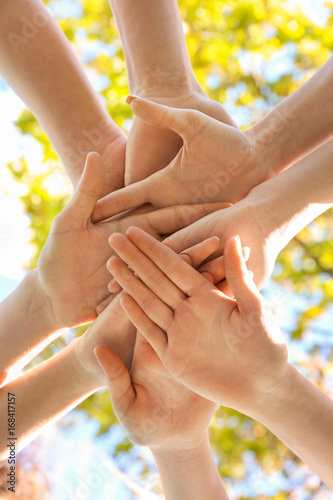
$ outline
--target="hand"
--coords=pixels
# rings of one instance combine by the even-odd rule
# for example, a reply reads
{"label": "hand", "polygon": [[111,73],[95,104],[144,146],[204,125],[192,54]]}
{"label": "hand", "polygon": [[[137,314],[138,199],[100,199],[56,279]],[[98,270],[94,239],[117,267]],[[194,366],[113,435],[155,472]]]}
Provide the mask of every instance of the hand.
{"label": "hand", "polygon": [[135,345],[132,368],[130,373],[119,356],[109,347],[100,344],[95,350],[96,356],[107,377],[113,409],[128,438],[134,443],[161,451],[187,451],[196,448],[207,439],[207,430],[210,422],[217,408],[215,404],[201,397],[194,393],[178,381],[165,369],[158,356],[142,335],[138,333]]}
{"label": "hand", "polygon": [[95,356],[94,351],[95,347],[102,344],[112,347],[127,367],[131,367],[136,334],[136,329],[130,321],[120,305],[120,299],[123,294],[120,292],[97,318],[83,335],[76,340],[75,351],[76,364],[82,373],[90,380],[95,377],[100,386],[107,385],[107,380],[103,371]]}
{"label": "hand", "polygon": [[[219,258],[205,263],[198,268],[200,272],[207,272],[214,276],[214,284],[218,283],[225,278],[224,268],[222,264],[225,245],[226,241],[237,232],[241,239],[243,246],[249,248],[243,251],[245,256],[250,255],[246,265],[254,274],[254,280],[259,289],[264,284],[272,273],[277,255],[285,245],[285,241],[280,232],[276,228],[273,209],[267,210],[266,206],[256,194],[256,190],[252,190],[247,197],[234,205],[222,211],[218,211],[198,221],[191,226],[171,235],[168,240],[177,254],[185,252],[194,245],[210,236],[215,235],[219,237],[220,242],[218,251],[214,253],[210,259]],[[222,288],[225,293],[227,288]]]}
{"label": "hand", "polygon": [[162,207],[186,203],[197,203],[219,201],[237,202],[248,194],[253,187],[267,179],[267,173],[260,166],[255,146],[246,133],[232,126],[224,124],[197,111],[172,108],[139,98],[130,96],[129,100],[132,109],[138,117],[151,125],[176,132],[183,139],[184,144],[177,155],[168,166],[152,175],[148,178],[109,195],[99,202],[94,213],[94,220],[101,220],[120,211],[131,209],[146,203],[150,203],[155,207]]}
{"label": "hand", "polygon": [[[159,170],[167,166],[174,158],[178,153],[182,146],[183,142],[181,137],[174,131],[157,127],[136,116],[135,115],[128,139],[126,153],[125,186],[142,180]],[[236,125],[220,103],[211,100],[202,92],[178,91],[177,95],[166,97],[157,96],[155,92],[151,97],[146,95],[145,97],[157,103],[176,108],[197,110],[219,121],[235,127]]]}
{"label": "hand", "polygon": [[192,390],[212,401],[251,415],[282,383],[287,369],[287,351],[270,309],[268,310],[247,269],[242,256],[240,242],[234,237],[227,241],[224,254],[226,279],[236,299],[227,297],[172,251],[137,228],[129,228],[127,236],[114,234],[111,238],[112,245],[122,259],[129,264],[142,281],[119,259],[114,257],[109,260],[109,268],[116,279],[130,296],[122,297],[121,304],[129,318],[151,345],[168,371]]}
{"label": "hand", "polygon": [[[211,237],[195,245],[191,248],[180,254],[181,258],[192,266],[197,267],[218,249],[219,245],[219,237]],[[112,279],[108,285],[108,288],[111,293],[116,293],[122,290],[122,288],[116,280]],[[213,283],[215,279],[215,275],[220,275],[215,268],[216,267],[215,263],[217,259],[214,259],[214,269],[215,274],[210,274],[209,272],[203,272],[202,274],[209,280]],[[173,243],[167,238],[163,243],[169,247],[169,248],[173,248]]]}
{"label": "hand", "polygon": [[95,153],[88,154],[85,170],[69,204],[56,218],[52,226],[50,234],[40,256],[38,263],[38,269],[41,288],[50,300],[56,322],[59,328],[75,326],[95,319],[98,305],[110,295],[107,288],[110,277],[106,267],[106,262],[112,254],[107,238],[114,232],[123,232],[132,225],[138,225],[160,240],[162,235],[170,234],[200,218],[214,210],[220,208],[224,204],[211,204],[196,206],[171,207],[163,210],[147,213],[128,216],[122,219],[111,220],[96,224],[91,221],[91,214],[96,204],[104,185],[104,167],[99,155]]}
{"label": "hand", "polygon": [[[216,405],[198,396],[173,378],[167,371],[150,345],[141,334],[137,333],[132,366],[130,374],[124,363],[123,358],[115,347],[110,345],[108,334],[104,335],[108,345],[99,345],[95,351],[99,362],[108,378],[112,404],[120,422],[128,436],[135,443],[157,448],[161,451],[184,451],[198,447],[207,437],[207,429],[210,421],[216,409]],[[218,243],[218,238],[210,238],[198,245],[192,251],[192,256],[200,263],[216,250]],[[121,292],[111,306],[117,301],[117,316],[112,318],[112,323],[119,331],[124,330],[124,319],[129,321],[126,314],[120,306]],[[109,307],[100,315],[107,319]],[[100,344],[104,344],[103,338],[99,336]],[[91,327],[99,322],[99,317]],[[88,351],[91,352],[92,342]],[[95,335],[93,343],[97,340]],[[99,327],[99,331],[104,329]]]}

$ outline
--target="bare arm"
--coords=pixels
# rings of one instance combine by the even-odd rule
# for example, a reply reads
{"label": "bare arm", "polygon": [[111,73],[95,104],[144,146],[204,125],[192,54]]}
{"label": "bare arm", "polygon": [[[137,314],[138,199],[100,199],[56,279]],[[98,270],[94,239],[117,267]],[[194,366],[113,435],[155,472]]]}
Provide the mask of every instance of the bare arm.
{"label": "bare arm", "polygon": [[[196,109],[216,119],[234,126],[235,124],[221,104],[210,100],[200,86],[195,77],[187,51],[177,0],[109,0],[117,23],[125,55],[131,92],[167,105],[182,108]],[[136,117],[130,132],[126,156],[125,184],[129,184],[145,178],[165,166],[175,157],[182,145],[181,137],[169,130],[163,130],[148,125]]]}
{"label": "bare arm", "polygon": [[247,135],[255,143],[261,168],[265,169],[273,175],[282,171],[333,137],[333,89],[332,85],[333,71],[333,58],[331,58],[313,77],[273,109],[268,115],[247,131]]}
{"label": "bare arm", "polygon": [[6,372],[23,357],[31,351],[60,327],[54,318],[51,303],[39,285],[37,269],[29,273],[15,290],[5,300],[0,303],[0,315],[1,319],[0,328],[0,342],[1,346],[0,357],[0,373]]}
{"label": "bare arm", "polygon": [[328,486],[333,487],[332,471],[333,467],[332,442],[333,436],[333,401],[318,389],[292,366],[288,364],[288,373],[277,391],[270,394],[264,399],[264,403],[260,408],[255,410],[253,416],[264,424],[313,470],[319,475]]}
{"label": "bare arm", "polygon": [[168,96],[192,88],[198,91],[202,91],[195,78],[187,52],[182,24],[179,13],[177,0],[156,0],[152,2],[148,0],[109,0],[116,20],[124,51],[128,72],[131,93],[140,94],[145,93]]}
{"label": "bare arm", "polygon": [[228,499],[221,477],[215,464],[208,437],[208,435],[206,441],[199,445],[195,450],[179,452],[175,451],[163,452],[156,450],[152,450],[155,461],[158,468],[166,500],[181,500],[185,498],[191,498],[191,500],[202,500],[207,499],[224,500]]}
{"label": "bare arm", "polygon": [[25,373],[17,379],[4,386],[0,390],[0,426],[2,430],[0,444],[0,460],[3,465],[8,457],[9,450],[7,437],[11,438],[7,432],[8,424],[8,394],[14,395],[14,400],[9,403],[14,409],[17,426],[13,437],[17,437],[13,442],[17,452],[25,446],[48,424],[58,419],[77,405],[84,399],[102,386],[95,378],[83,375],[76,361],[74,347],[76,340],[58,354],[47,360]]}
{"label": "bare arm", "polygon": [[5,0],[0,3],[0,74],[28,106],[44,128],[61,159],[74,186],[77,184],[83,169],[87,152],[94,151],[100,153],[106,165],[105,169],[106,173],[104,194],[123,185],[124,161],[126,138],[109,116],[88,80],[68,41],[46,8],[40,0]]}

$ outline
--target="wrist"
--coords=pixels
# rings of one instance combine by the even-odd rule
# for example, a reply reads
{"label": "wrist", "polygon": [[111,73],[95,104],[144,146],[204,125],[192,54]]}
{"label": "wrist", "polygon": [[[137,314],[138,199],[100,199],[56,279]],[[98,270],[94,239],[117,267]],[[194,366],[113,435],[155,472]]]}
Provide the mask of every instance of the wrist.
{"label": "wrist", "polygon": [[31,300],[29,303],[29,311],[27,311],[27,317],[34,315],[37,319],[39,325],[39,329],[47,333],[54,332],[67,326],[59,323],[55,316],[52,304],[52,301],[45,291],[40,282],[38,271],[38,269],[33,269],[25,278],[29,283],[29,287],[31,290]]}
{"label": "wrist", "polygon": [[126,136],[112,120],[105,110],[97,116],[94,116],[90,122],[81,123],[72,133],[70,140],[66,145],[64,149],[64,153],[61,157],[74,189],[75,189],[81,177],[88,153],[93,151],[98,153],[102,158],[106,166],[110,161],[110,156],[114,155],[115,150],[126,141]]}
{"label": "wrist", "polygon": [[100,376],[96,373],[88,369],[82,362],[80,351],[80,344],[82,341],[82,336],[77,338],[73,339],[66,349],[68,349],[70,355],[72,370],[73,368],[73,374],[76,382],[79,386],[86,387],[88,391],[92,391],[94,392],[100,389],[106,385],[105,377],[102,373]]}
{"label": "wrist", "polygon": [[283,414],[289,410],[294,400],[298,398],[298,379],[301,375],[290,363],[286,363],[285,369],[280,379],[273,384],[269,386],[269,390],[262,392],[253,398],[253,405],[247,414],[251,417],[261,422],[269,428],[269,423],[274,420],[279,418],[279,415]]}
{"label": "wrist", "polygon": [[282,153],[283,149],[283,141],[284,139],[283,132],[286,126],[287,116],[278,112],[277,108],[274,110],[245,132],[246,134],[254,146],[257,154],[258,162],[258,166],[263,176],[268,179],[286,169],[289,165]]}
{"label": "wrist", "polygon": [[156,461],[165,462],[187,462],[192,460],[196,460],[201,455],[203,451],[207,450],[207,446],[210,448],[208,433],[205,431],[201,437],[191,442],[187,442],[185,443],[180,440],[178,435],[174,443],[169,443],[165,446],[151,446],[149,447],[154,456]]}
{"label": "wrist", "polygon": [[[274,236],[278,233],[281,238],[281,234],[278,232],[279,228],[279,219],[275,209],[280,206],[277,202],[277,198],[273,190],[270,189],[269,181],[266,181],[254,187],[245,198],[236,204],[235,207],[239,206],[241,213],[248,214],[247,216],[251,218],[251,222],[257,230],[256,232],[257,236],[264,246],[268,247],[272,246],[276,255],[280,252],[283,247],[283,242]],[[278,203],[282,203],[280,199]]]}
{"label": "wrist", "polygon": [[219,473],[216,466],[209,442],[207,433],[205,439],[195,446],[190,449],[185,449],[181,450],[178,444],[178,450],[171,451],[152,449],[155,461],[159,471],[164,492],[166,499],[179,500],[186,498],[191,498],[191,500],[201,500],[214,498],[216,500],[227,500],[228,497],[225,490]]}
{"label": "wrist", "polygon": [[130,92],[143,98],[169,98],[179,100],[183,100],[185,96],[190,96],[194,94],[206,95],[196,79],[192,70],[185,70],[172,72],[167,70],[159,73],[151,68],[146,73],[152,75],[144,81],[135,81],[130,86]]}

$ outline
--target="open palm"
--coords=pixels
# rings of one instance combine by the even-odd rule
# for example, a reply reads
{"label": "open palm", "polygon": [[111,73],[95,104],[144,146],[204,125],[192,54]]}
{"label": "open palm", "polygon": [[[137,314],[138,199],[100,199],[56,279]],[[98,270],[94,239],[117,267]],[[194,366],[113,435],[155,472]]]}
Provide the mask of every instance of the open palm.
{"label": "open palm", "polygon": [[196,446],[206,438],[208,426],[217,408],[215,404],[199,396],[174,379],[172,375],[166,370],[156,353],[141,334],[137,332],[137,337],[134,352],[132,368],[130,374],[123,362],[113,350],[101,344],[96,350],[96,354],[109,380],[109,386],[113,409],[130,440],[137,444],[171,450],[176,449],[185,449]]}
{"label": "open palm", "polygon": [[88,155],[87,164],[81,180],[70,202],[54,221],[50,234],[41,254],[38,264],[40,283],[51,301],[55,318],[60,327],[69,327],[88,322],[96,318],[96,310],[98,305],[110,295],[107,287],[110,277],[106,267],[107,260],[113,254],[108,242],[109,236],[114,232],[125,232],[127,228],[133,225],[139,226],[158,239],[172,233],[221,207],[221,204],[210,204],[199,206],[192,206],[172,207],[153,212],[130,215],[122,219],[109,220],[95,224],[91,220],[91,214],[103,188],[104,182],[104,169],[102,161],[99,155],[95,153]]}

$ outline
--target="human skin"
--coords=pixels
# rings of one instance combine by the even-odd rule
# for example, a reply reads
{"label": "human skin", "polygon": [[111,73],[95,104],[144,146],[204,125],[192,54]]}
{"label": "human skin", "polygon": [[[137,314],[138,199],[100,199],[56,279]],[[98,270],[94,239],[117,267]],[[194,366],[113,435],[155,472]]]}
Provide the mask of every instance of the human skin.
{"label": "human skin", "polygon": [[5,0],[0,3],[0,39],[1,43],[0,64],[0,74],[31,110],[44,129],[56,150],[74,187],[78,184],[83,170],[87,153],[94,150],[101,155],[104,162],[105,172],[103,195],[123,186],[124,180],[126,137],[105,110],[100,99],[89,82],[67,39],[42,2],[38,0]]}
{"label": "human skin", "polygon": [[[107,384],[107,378],[94,353],[94,349],[101,344],[112,349],[116,360],[116,370],[120,359],[129,370],[132,365],[133,352],[136,335],[136,330],[120,305],[121,292],[107,306],[83,335],[75,339],[60,352],[0,387],[0,428],[6,429],[8,421],[8,393],[14,394],[14,401],[10,400],[15,410],[15,417],[19,423],[15,431],[17,451],[22,449],[43,430],[46,425],[57,420],[91,394]],[[35,356],[46,344],[49,334],[53,332],[55,325],[51,322],[52,313],[49,309],[49,303],[42,294],[38,296],[38,300],[34,301],[35,293],[34,280],[38,278],[36,270],[26,276],[19,293],[15,295],[15,299],[6,305],[7,319],[1,322],[0,334],[2,347],[0,362],[0,384],[4,383],[9,370],[16,367],[18,361],[28,354]],[[193,249],[193,258],[199,261],[204,259],[216,250],[217,240],[211,237]],[[201,402],[202,398],[192,396],[198,400],[196,406],[202,409],[203,418],[199,422],[209,421],[216,407],[210,402]],[[144,366],[141,360],[152,358],[146,351],[151,349],[148,343],[137,353],[136,366],[141,366],[140,372],[143,377]],[[7,443],[7,433],[3,432],[0,441],[0,460],[5,461],[8,454]],[[166,389],[172,385],[157,357],[154,365],[162,371],[161,378],[166,381],[164,385]],[[178,389],[179,397],[190,392],[178,383],[174,383]],[[205,433],[201,424],[195,428],[200,438],[204,441]],[[153,367],[146,366],[146,376],[155,371]],[[35,343],[44,339],[44,346]],[[4,310],[1,303],[1,320]],[[7,322],[9,314],[12,319],[11,323]],[[192,397],[188,396],[187,400],[192,401]],[[26,304],[30,304],[30,308],[26,309]],[[107,370],[113,370],[110,365]]]}
{"label": "human skin", "polygon": [[[98,317],[85,333],[80,337],[75,339],[60,352],[25,372],[17,378],[0,387],[0,426],[2,430],[0,442],[0,461],[4,464],[9,452],[7,447],[9,434],[4,430],[8,428],[8,393],[13,394],[15,401],[11,404],[15,409],[15,418],[17,422],[15,433],[15,440],[16,451],[21,450],[43,430],[45,426],[57,420],[67,413],[94,392],[107,384],[107,380],[94,354],[94,348],[101,343],[113,348],[127,366],[131,366],[136,330],[131,323],[120,306],[118,296]],[[34,340],[36,333],[36,323],[40,328],[44,315],[44,304],[40,302],[40,310],[30,311],[34,321],[30,320],[29,316],[25,318],[30,331],[11,331],[10,341],[17,344],[16,356],[19,358],[26,354],[25,343],[22,339],[22,333]],[[2,353],[6,353],[7,344],[3,345]],[[4,336],[1,328],[1,342]],[[14,360],[8,369],[15,365]]]}
{"label": "human skin", "polygon": [[[135,96],[129,96],[128,102],[136,116],[149,125],[178,133],[185,143],[176,157],[162,170],[142,181],[108,196],[99,204],[94,217],[98,220],[113,214],[119,208],[123,211],[149,202],[157,208],[178,203],[217,201],[236,202],[245,197],[252,188],[286,169],[333,137],[333,121],[330,107],[333,100],[331,83],[333,72],[333,58],[331,58],[311,79],[272,110],[269,114],[248,130],[241,131],[224,123],[219,123],[208,116],[190,109],[185,110],[166,106]],[[157,196],[157,188],[160,184],[164,186],[164,193]]]}
{"label": "human skin", "polygon": [[91,215],[104,184],[104,167],[100,156],[96,153],[90,153],[87,157],[86,167],[70,202],[54,221],[48,238],[39,258],[37,269],[30,272],[12,294],[0,304],[0,313],[2,320],[0,336],[3,347],[0,356],[0,365],[4,371],[21,357],[32,350],[56,331],[62,328],[76,326],[93,320],[97,317],[98,307],[105,299],[110,300],[111,296],[107,286],[111,277],[105,265],[112,252],[107,240],[114,231],[125,231],[129,226],[138,224],[157,238],[162,239],[162,233],[169,234],[191,223],[210,212],[220,208],[222,204],[212,204],[193,206],[171,207],[165,210],[133,215],[97,224],[92,223]]}
{"label": "human skin", "polygon": [[180,500],[187,497],[196,500],[216,498],[223,500],[228,498],[213,458],[208,437],[208,427],[217,407],[214,403],[197,395],[180,383],[166,370],[155,352],[142,335],[138,332],[134,351],[133,364],[130,373],[116,353],[105,345],[97,346],[95,352],[108,380],[112,405],[120,423],[131,441],[142,446],[147,446],[151,449],[159,471],[166,500]]}
{"label": "human skin", "polygon": [[[187,51],[182,23],[179,12],[177,0],[156,0],[152,2],[148,0],[109,0],[116,22],[124,51],[128,74],[130,91],[133,93],[176,108],[185,108],[197,109],[204,113],[230,125],[236,126],[221,104],[209,99],[197,81],[192,68]],[[128,185],[144,178],[164,167],[175,157],[182,145],[182,139],[172,131],[159,129],[146,123],[138,118],[134,118],[129,136],[126,154],[125,185]]]}
{"label": "human skin", "polygon": [[[243,200],[224,210],[210,215],[169,237],[176,253],[182,253],[204,239],[214,235],[218,236],[220,240],[219,250],[213,255],[214,258],[223,254],[226,240],[237,232],[240,236],[243,245],[250,248],[250,256],[247,263],[248,267],[254,274],[254,281],[259,288],[266,282],[274,267],[275,261],[279,253],[300,230],[333,205],[333,171],[332,166],[333,140],[331,140],[283,172],[254,188]],[[222,280],[220,261],[216,263],[209,262],[200,267],[200,271],[205,271],[219,274]]]}
{"label": "human skin", "polygon": [[[137,228],[129,228],[127,236],[115,234],[109,240],[121,259],[114,257],[109,261],[109,269],[128,294],[122,297],[121,304],[129,318],[150,344],[169,373],[196,393],[219,404],[236,409],[263,423],[321,477],[328,486],[333,487],[331,440],[333,433],[333,401],[325,395],[288,363],[286,346],[273,314],[258,291],[242,257],[240,238],[230,237],[225,244],[224,263],[226,278],[234,298],[226,296],[197,271],[187,264],[174,252]],[[131,266],[131,271],[125,263]]]}

